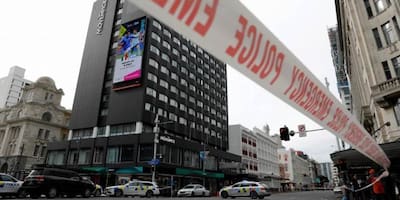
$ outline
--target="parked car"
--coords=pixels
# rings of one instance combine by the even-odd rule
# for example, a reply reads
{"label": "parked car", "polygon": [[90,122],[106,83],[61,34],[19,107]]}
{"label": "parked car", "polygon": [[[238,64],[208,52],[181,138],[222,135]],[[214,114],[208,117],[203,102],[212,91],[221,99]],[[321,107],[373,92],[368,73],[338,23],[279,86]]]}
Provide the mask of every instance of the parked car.
{"label": "parked car", "polygon": [[80,195],[84,197],[90,197],[95,189],[95,185],[90,181],[80,176],[75,172],[70,170],[51,168],[38,168],[33,170],[26,178],[20,189],[30,195],[31,198],[38,198],[42,195],[46,195],[47,198],[54,198],[61,195],[73,196]]}
{"label": "parked car", "polygon": [[203,186],[199,184],[191,184],[184,186],[182,189],[178,190],[177,196],[179,197],[184,196],[208,196],[210,195],[210,191],[208,190]]}
{"label": "parked car", "polygon": [[16,196],[23,197],[22,194],[19,193],[19,190],[23,182],[7,174],[1,173],[0,174],[0,195],[3,199],[4,198],[7,196]]}
{"label": "parked car", "polygon": [[160,195],[160,191],[158,186],[156,183],[148,181],[133,180],[123,185],[119,185],[107,187],[106,188],[105,190],[107,195],[119,197],[120,196],[143,196],[147,197],[156,196]]}
{"label": "parked car", "polygon": [[248,181],[242,181],[229,186],[225,187],[220,190],[219,193],[222,198],[233,197],[251,197],[251,199],[258,199],[256,198],[262,199],[266,196],[270,196],[271,194],[267,186],[264,184],[258,182]]}

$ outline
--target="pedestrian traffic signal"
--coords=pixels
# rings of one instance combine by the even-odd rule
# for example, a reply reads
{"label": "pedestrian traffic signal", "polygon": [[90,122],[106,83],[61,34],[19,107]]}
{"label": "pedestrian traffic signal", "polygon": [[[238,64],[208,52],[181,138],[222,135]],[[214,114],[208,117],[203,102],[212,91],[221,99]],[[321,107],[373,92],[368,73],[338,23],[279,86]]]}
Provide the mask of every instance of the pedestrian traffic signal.
{"label": "pedestrian traffic signal", "polygon": [[289,129],[285,126],[285,127],[280,128],[280,139],[285,141],[289,141],[290,139],[289,133]]}

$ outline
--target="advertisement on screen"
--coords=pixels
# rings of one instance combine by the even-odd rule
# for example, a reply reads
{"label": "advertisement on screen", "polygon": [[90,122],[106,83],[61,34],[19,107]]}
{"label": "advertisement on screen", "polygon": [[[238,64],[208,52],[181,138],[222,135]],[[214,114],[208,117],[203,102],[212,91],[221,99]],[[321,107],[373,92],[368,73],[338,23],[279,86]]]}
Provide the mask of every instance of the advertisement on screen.
{"label": "advertisement on screen", "polygon": [[146,19],[147,18],[144,17],[122,24],[119,31],[119,35],[115,60],[114,74],[113,79],[113,83],[115,84],[137,80],[141,78],[142,65],[142,61],[144,49],[145,34],[146,26]]}

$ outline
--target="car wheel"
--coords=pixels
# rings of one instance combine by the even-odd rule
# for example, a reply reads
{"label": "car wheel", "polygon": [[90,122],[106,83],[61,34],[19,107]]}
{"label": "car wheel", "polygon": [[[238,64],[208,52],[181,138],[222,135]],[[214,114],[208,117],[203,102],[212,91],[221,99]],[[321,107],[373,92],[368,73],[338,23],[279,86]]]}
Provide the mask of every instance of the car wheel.
{"label": "car wheel", "polygon": [[146,197],[151,198],[153,196],[153,192],[150,190],[149,189],[146,193]]}
{"label": "car wheel", "polygon": [[117,189],[115,192],[115,196],[118,197],[122,196],[123,194],[122,190]]}
{"label": "car wheel", "polygon": [[33,199],[38,199],[40,196],[40,194],[33,193],[29,195],[31,196],[30,197]]}
{"label": "car wheel", "polygon": [[221,192],[221,197],[225,199],[226,198],[229,196],[227,192],[226,191],[222,191],[224,192]]}
{"label": "car wheel", "polygon": [[51,187],[48,191],[46,197],[49,198],[54,198],[58,195],[58,191],[57,188],[53,187]]}
{"label": "car wheel", "polygon": [[257,199],[258,198],[258,194],[256,192],[252,191],[250,194],[251,199]]}
{"label": "car wheel", "polygon": [[204,197],[206,196],[204,190],[202,193],[203,198]]}
{"label": "car wheel", "polygon": [[193,198],[195,195],[195,194],[192,190],[191,195]]}
{"label": "car wheel", "polygon": [[101,191],[98,189],[96,190],[94,195],[97,197],[101,196]]}
{"label": "car wheel", "polygon": [[91,191],[89,188],[86,188],[84,191],[83,195],[82,196],[86,198],[90,197],[92,192]]}
{"label": "car wheel", "polygon": [[26,198],[27,194],[26,190],[22,189],[18,191],[17,194],[17,198]]}

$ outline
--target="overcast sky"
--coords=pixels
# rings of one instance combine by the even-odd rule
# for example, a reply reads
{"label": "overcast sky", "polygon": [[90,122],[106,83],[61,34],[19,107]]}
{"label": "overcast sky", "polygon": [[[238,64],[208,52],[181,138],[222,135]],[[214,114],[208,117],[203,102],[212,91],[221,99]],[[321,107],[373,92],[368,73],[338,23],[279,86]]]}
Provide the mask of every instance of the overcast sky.
{"label": "overcast sky", "polygon": [[[54,79],[57,88],[62,88],[65,94],[62,101],[62,106],[72,110],[73,100],[91,11],[94,0],[71,0],[67,1],[55,0],[20,0],[16,1],[0,1],[0,77],[7,76],[10,67],[16,65],[26,69],[25,78],[34,81],[43,76],[48,76]],[[326,76],[330,84],[330,91],[338,98],[336,80],[330,52],[330,47],[326,28],[336,25],[336,18],[334,0],[243,0],[244,5],[293,52],[310,70],[323,83]],[[228,66],[228,82],[229,124],[241,124],[248,128],[257,127],[261,128],[266,124],[270,124],[271,134],[278,133],[280,127],[287,125],[290,129],[297,130],[298,124],[305,124],[307,129],[316,129],[321,127],[309,119]],[[306,138],[292,137],[290,142],[282,142],[287,147],[303,151],[318,161],[323,162],[330,161],[329,153],[337,149],[335,137],[329,131],[320,131],[307,134]]]}

